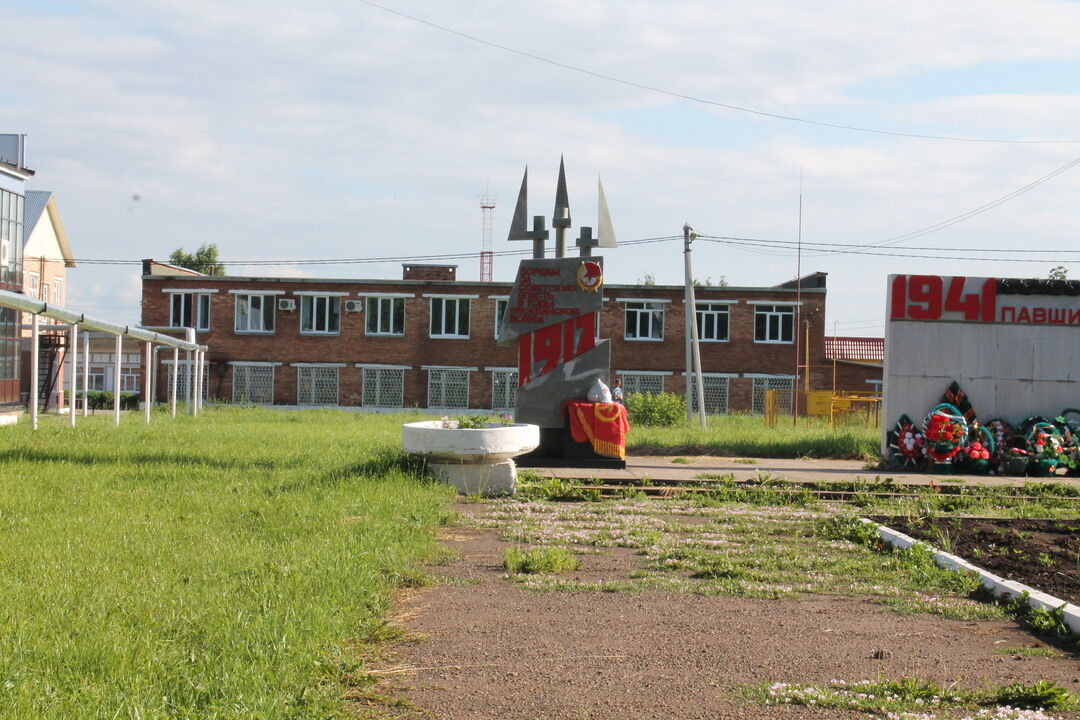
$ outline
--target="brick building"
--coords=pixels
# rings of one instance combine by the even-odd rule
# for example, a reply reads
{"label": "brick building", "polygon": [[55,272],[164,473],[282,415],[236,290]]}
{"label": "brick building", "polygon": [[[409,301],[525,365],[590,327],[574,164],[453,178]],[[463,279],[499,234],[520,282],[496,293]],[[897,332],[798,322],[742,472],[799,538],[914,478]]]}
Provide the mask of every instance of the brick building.
{"label": "brick building", "polygon": [[[196,328],[198,342],[208,345],[207,390],[209,397],[227,401],[287,405],[341,405],[373,408],[512,409],[517,381],[517,347],[496,345],[497,322],[509,299],[512,283],[456,281],[454,266],[405,265],[402,280],[278,278],[178,275],[162,264],[147,259],[143,269],[142,325]],[[794,387],[797,321],[802,321],[799,343],[809,340],[812,387],[830,388],[833,368],[824,360],[825,274],[817,273],[802,279],[800,309],[795,282],[773,287],[700,287],[695,290],[707,412],[762,412],[765,389]],[[597,315],[598,337],[611,339],[612,376],[622,377],[627,392],[685,392],[684,300],[682,286],[604,285],[604,309]],[[172,371],[167,357],[159,368],[165,378]]]}

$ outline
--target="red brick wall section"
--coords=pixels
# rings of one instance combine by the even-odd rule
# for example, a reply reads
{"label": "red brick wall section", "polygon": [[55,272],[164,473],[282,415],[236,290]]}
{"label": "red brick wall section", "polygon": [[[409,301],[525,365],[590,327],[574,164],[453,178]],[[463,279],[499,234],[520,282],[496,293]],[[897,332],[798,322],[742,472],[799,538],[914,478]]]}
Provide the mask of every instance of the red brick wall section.
{"label": "red brick wall section", "polygon": [[[296,403],[296,362],[346,363],[339,376],[340,400],[343,405],[361,404],[361,371],[355,363],[406,365],[404,406],[427,406],[427,372],[423,366],[458,366],[479,368],[470,375],[470,408],[491,407],[491,375],[484,367],[517,367],[516,346],[498,347],[494,341],[495,299],[510,295],[511,284],[424,281],[306,280],[215,277],[143,277],[143,325],[168,325],[170,296],[163,289],[212,287],[210,331],[198,333],[198,341],[208,345],[211,362],[246,361],[281,362],[275,373],[275,403]],[[682,288],[666,286],[606,286],[600,337],[612,340],[612,370],[673,371],[665,380],[666,391],[685,392],[684,311]],[[795,344],[767,344],[754,342],[754,302],[795,303],[795,291],[772,288],[700,288],[696,300],[730,301],[729,341],[701,343],[702,366],[705,372],[795,375]],[[361,299],[382,293],[412,293],[406,301],[404,338],[365,335],[365,312],[341,313],[341,334],[329,336],[300,335],[300,294],[306,291],[348,292],[348,299]],[[273,299],[296,298],[298,308],[292,312],[275,311],[276,331],[268,336],[234,333],[235,296],[229,290],[286,292]],[[424,294],[472,294],[469,339],[437,339],[429,337],[430,301]],[[811,380],[813,388],[831,388],[832,367],[824,359],[825,292],[803,291],[802,320],[810,329]],[[663,342],[625,340],[625,308],[616,298],[666,299]],[[730,379],[730,409],[749,410],[752,379],[740,377]],[[211,393],[231,397],[231,369],[222,379],[211,369]]]}

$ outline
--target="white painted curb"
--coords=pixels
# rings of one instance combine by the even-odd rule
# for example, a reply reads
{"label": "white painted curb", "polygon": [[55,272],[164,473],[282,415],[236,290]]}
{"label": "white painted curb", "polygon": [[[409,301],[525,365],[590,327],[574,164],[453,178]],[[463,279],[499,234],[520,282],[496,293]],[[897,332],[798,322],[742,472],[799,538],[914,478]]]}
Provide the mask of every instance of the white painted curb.
{"label": "white painted curb", "polygon": [[861,521],[877,527],[880,537],[895,547],[906,548],[917,543],[927,546],[933,553],[936,564],[950,570],[974,572],[980,576],[982,585],[996,596],[1012,599],[1028,592],[1028,603],[1032,608],[1054,611],[1064,605],[1063,621],[1073,634],[1080,635],[1080,606],[1069,603],[1018,582],[1006,580],[972,564],[960,557],[940,550],[928,544],[865,518],[860,518]]}

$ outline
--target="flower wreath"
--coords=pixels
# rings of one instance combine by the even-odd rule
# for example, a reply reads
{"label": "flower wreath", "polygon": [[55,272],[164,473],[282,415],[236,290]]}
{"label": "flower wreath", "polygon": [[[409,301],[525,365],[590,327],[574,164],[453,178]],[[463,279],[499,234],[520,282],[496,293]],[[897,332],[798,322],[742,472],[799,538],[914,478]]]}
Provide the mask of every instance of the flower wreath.
{"label": "flower wreath", "polygon": [[890,448],[900,463],[901,467],[916,467],[925,453],[925,441],[923,435],[918,430],[909,416],[904,413],[898,420],[891,434]]}
{"label": "flower wreath", "polygon": [[923,434],[928,442],[926,452],[936,463],[943,463],[950,462],[961,450],[968,433],[968,425],[961,412],[954,406],[948,403],[943,403],[934,407],[923,420]]}

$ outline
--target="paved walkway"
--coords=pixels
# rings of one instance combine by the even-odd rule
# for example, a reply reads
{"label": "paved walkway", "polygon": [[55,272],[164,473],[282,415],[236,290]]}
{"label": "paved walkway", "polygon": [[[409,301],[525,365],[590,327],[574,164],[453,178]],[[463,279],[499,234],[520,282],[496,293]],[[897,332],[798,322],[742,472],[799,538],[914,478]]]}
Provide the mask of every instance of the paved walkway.
{"label": "paved walkway", "polygon": [[733,474],[738,482],[746,481],[760,475],[778,476],[793,482],[848,482],[891,478],[898,484],[927,487],[932,481],[936,484],[967,484],[1013,486],[1021,486],[1027,481],[1064,483],[1080,488],[1080,477],[1028,478],[1009,476],[939,475],[921,473],[902,473],[889,470],[869,469],[863,461],[796,459],[755,459],[711,456],[628,456],[625,470],[574,468],[533,468],[543,476],[565,479],[600,479],[605,481],[640,482],[650,480],[671,482],[699,480],[702,474],[718,475]]}

